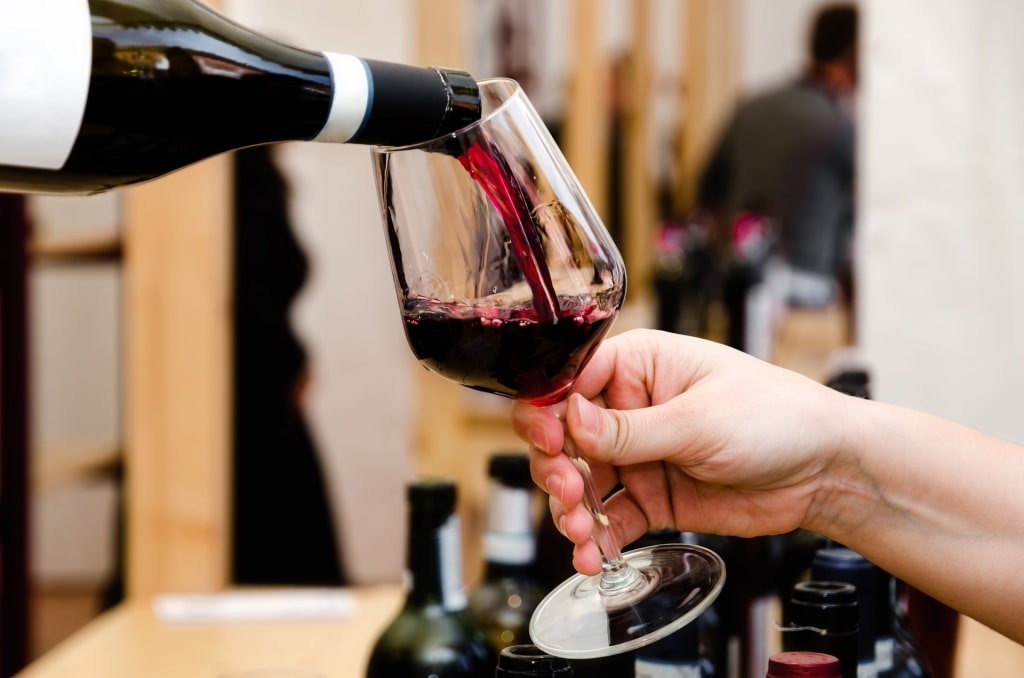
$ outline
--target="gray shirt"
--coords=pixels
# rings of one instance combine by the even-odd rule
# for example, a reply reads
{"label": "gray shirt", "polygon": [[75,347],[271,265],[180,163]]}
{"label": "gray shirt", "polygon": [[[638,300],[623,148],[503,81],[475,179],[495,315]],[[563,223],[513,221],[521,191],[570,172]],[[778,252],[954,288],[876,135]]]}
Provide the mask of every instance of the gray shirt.
{"label": "gray shirt", "polygon": [[753,98],[738,107],[713,153],[701,182],[699,199],[701,206],[725,214],[730,225],[738,213],[750,211],[774,218],[780,225],[775,251],[793,269],[833,276],[849,257],[853,223],[854,142],[852,120],[829,93],[811,80],[804,79]]}

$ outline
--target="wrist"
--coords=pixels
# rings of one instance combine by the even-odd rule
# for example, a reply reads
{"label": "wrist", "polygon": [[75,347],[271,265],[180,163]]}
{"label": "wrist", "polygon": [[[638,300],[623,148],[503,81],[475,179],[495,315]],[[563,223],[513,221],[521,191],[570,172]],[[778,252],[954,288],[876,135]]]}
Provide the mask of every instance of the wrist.
{"label": "wrist", "polygon": [[830,396],[836,400],[829,417],[833,425],[820,453],[827,461],[819,475],[818,485],[813,494],[804,528],[825,535],[840,543],[845,543],[866,523],[878,504],[880,494],[877,483],[869,472],[870,465],[865,458],[872,446],[868,439],[873,428],[871,422],[878,404],[862,398],[833,392]]}

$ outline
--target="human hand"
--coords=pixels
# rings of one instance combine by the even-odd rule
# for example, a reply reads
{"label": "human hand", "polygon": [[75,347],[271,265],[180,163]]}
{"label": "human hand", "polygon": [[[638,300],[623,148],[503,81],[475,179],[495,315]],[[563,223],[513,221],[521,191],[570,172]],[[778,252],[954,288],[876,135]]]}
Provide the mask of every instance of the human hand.
{"label": "human hand", "polygon": [[562,533],[575,543],[574,566],[583,574],[600,572],[600,553],[590,538],[594,521],[582,502],[583,484],[579,472],[563,452],[564,421],[579,453],[589,461],[598,495],[605,496],[621,483],[621,488],[604,503],[619,545],[629,543],[651,528],[747,536],[782,533],[811,523],[816,493],[829,489],[824,479],[843,438],[843,399],[850,399],[807,378],[710,341],[658,331],[636,329],[605,340],[579,377],[567,402],[544,409],[517,401],[511,416],[516,433],[531,445],[531,470],[535,482],[549,493],[552,516]]}

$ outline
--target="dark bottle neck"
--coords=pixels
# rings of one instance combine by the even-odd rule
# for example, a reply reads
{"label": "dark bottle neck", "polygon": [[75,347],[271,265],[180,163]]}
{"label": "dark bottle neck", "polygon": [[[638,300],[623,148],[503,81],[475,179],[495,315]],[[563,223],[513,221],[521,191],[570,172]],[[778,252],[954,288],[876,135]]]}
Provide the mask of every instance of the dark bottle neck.
{"label": "dark bottle neck", "polygon": [[460,521],[453,513],[439,524],[433,515],[419,516],[413,514],[410,521],[407,551],[407,566],[408,582],[407,605],[418,607],[437,605],[449,611],[463,610],[466,606],[466,596],[463,584],[461,553]]}
{"label": "dark bottle neck", "polygon": [[484,579],[491,582],[503,579],[515,579],[520,580],[533,579],[535,575],[533,561],[523,564],[512,564],[491,560],[487,560],[485,564]]}

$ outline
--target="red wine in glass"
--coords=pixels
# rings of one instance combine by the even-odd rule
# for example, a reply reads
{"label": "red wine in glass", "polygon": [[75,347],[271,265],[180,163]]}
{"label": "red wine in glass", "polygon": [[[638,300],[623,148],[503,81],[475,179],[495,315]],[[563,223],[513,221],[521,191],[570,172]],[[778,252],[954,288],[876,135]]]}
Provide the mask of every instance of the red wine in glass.
{"label": "red wine in glass", "polygon": [[578,310],[562,299],[563,310],[551,320],[541,320],[527,309],[503,309],[496,307],[464,307],[420,299],[409,299],[404,314],[404,328],[412,351],[425,366],[451,380],[474,389],[529,401],[542,405],[556,402],[565,396],[576,377],[612,324],[615,313],[590,302]]}

